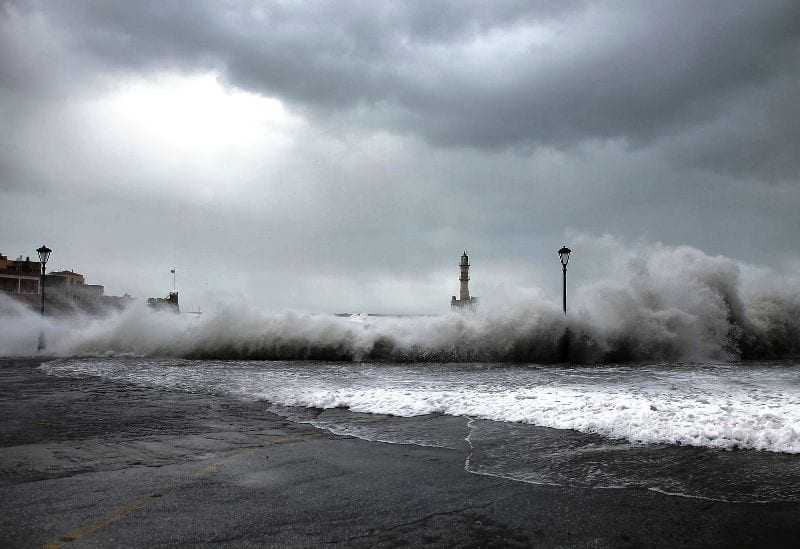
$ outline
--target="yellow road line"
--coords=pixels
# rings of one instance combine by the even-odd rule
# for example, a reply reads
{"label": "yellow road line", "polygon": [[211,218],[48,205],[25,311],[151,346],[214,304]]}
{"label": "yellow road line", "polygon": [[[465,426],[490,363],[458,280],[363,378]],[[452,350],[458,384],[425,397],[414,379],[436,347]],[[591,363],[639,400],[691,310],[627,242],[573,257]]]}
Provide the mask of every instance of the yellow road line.
{"label": "yellow road line", "polygon": [[[149,502],[162,497],[162,493],[158,495],[149,495],[138,498],[129,503],[118,508],[108,515],[87,525],[75,529],[60,537],[58,541],[45,544],[43,549],[60,549],[64,543],[76,541],[93,534],[117,521],[126,517],[132,513],[141,509]],[[211,464],[193,472],[193,476],[203,477],[217,473],[221,463],[211,463]],[[251,451],[254,449],[247,449]]]}
{"label": "yellow road line", "polygon": [[[119,520],[123,519],[132,513],[145,507],[147,503],[162,496],[149,495],[135,499],[130,503],[118,508],[108,515],[87,525],[75,529],[60,537],[58,541],[42,545],[44,549],[60,549],[64,543],[70,543],[91,535]],[[299,433],[270,437],[267,442],[276,445],[299,441],[317,433]],[[214,462],[193,472],[193,476],[202,477],[212,475],[218,472],[222,462]],[[258,447],[252,447],[239,450],[233,450],[231,454],[243,455],[264,448]]]}
{"label": "yellow road line", "polygon": [[69,532],[60,538],[58,542],[49,543],[44,545],[44,549],[57,549],[61,547],[63,543],[67,543],[79,540],[87,536],[91,535],[115,522],[144,507],[148,501],[156,498],[151,495],[138,498],[132,502],[117,509],[105,517],[87,525],[80,527]]}

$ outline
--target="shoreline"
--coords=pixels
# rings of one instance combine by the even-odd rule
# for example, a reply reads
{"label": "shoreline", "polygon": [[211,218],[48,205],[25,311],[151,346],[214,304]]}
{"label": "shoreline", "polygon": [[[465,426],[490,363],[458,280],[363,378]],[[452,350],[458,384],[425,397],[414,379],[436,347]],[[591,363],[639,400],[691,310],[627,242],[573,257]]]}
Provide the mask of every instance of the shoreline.
{"label": "shoreline", "polygon": [[465,471],[463,451],[448,448],[376,442],[339,435],[270,413],[265,401],[247,402],[225,397],[156,389],[95,378],[64,378],[47,375],[36,368],[51,358],[0,359],[0,410],[5,420],[0,428],[0,485],[6,495],[0,500],[0,532],[5,546],[18,547],[198,545],[205,546],[319,546],[388,547],[405,543],[422,546],[661,547],[791,545],[800,535],[800,503],[732,503],[662,494],[649,489],[624,488],[602,489],[541,485]]}

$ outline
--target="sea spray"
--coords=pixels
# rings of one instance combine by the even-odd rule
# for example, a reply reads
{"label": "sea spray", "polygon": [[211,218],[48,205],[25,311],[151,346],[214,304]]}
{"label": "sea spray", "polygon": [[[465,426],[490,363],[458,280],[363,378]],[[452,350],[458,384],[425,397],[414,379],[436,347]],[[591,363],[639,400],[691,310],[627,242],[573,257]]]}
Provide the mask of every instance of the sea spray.
{"label": "sea spray", "polygon": [[742,281],[743,264],[721,256],[711,256],[687,246],[671,247],[660,244],[625,246],[610,237],[582,243],[579,238],[575,249],[598,247],[610,258],[598,263],[614,266],[601,272],[595,264],[586,268],[597,281],[576,286],[568,317],[563,316],[558,303],[534,298],[521,303],[493,304],[489,296],[477,313],[411,317],[338,316],[295,312],[265,313],[245,304],[226,304],[199,317],[152,310],[141,304],[99,319],[86,317],[42,318],[5,297],[0,297],[0,356],[35,354],[38,333],[45,332],[49,354],[65,356],[123,354],[211,359],[306,360],[419,362],[609,363],[639,361],[735,360],[800,356],[800,300],[791,288],[781,291],[759,283],[766,276],[753,277],[747,265],[748,280]]}

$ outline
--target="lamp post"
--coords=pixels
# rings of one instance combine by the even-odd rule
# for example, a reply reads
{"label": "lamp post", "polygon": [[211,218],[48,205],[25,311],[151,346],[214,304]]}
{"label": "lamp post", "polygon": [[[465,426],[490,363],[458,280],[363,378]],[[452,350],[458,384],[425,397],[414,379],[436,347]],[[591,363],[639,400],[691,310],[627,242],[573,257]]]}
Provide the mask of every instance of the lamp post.
{"label": "lamp post", "polygon": [[[46,264],[52,251],[52,250],[43,245],[38,249],[36,250],[39,256],[41,267],[40,289],[41,295],[41,316],[44,317],[45,313],[45,286]],[[42,330],[39,337],[38,350],[43,350],[45,347],[44,331]]]}
{"label": "lamp post", "polygon": [[571,250],[564,245],[558,252],[559,257],[562,265],[563,275],[563,309],[565,316],[567,311],[567,285],[566,281],[567,275],[567,266],[570,256]]}

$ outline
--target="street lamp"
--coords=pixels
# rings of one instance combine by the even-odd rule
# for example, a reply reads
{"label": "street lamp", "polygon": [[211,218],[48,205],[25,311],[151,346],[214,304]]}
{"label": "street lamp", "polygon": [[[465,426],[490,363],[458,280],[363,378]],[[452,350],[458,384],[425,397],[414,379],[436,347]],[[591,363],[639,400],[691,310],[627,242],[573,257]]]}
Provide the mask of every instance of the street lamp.
{"label": "street lamp", "polygon": [[567,308],[567,287],[566,283],[567,271],[567,266],[570,256],[571,250],[564,245],[558,252],[559,257],[562,265],[563,275],[563,307],[564,313],[566,316]]}
{"label": "street lamp", "polygon": [[[52,250],[43,245],[38,249],[36,250],[39,256],[41,267],[40,289],[41,295],[41,316],[44,317],[45,313],[45,286],[46,264],[52,251]],[[39,350],[43,350],[45,347],[44,329],[40,333],[38,347]]]}

